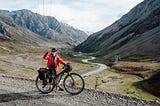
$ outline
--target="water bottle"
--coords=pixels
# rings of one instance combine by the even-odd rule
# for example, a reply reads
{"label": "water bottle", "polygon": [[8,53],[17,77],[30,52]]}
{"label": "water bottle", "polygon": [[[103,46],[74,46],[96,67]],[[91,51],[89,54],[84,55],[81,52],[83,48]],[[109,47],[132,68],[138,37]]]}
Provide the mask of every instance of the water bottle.
{"label": "water bottle", "polygon": [[59,83],[61,79],[61,75],[59,75],[56,79],[56,83]]}

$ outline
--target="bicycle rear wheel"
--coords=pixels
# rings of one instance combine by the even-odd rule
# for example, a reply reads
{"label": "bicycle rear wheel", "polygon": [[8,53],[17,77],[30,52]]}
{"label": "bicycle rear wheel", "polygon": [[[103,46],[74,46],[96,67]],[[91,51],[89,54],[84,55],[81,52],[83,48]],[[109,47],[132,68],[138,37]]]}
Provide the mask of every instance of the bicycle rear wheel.
{"label": "bicycle rear wheel", "polygon": [[43,79],[45,80],[40,80],[39,76],[37,76],[36,81],[36,86],[39,91],[45,94],[52,92],[55,86],[55,82],[54,81],[51,77],[50,79],[48,78]]}
{"label": "bicycle rear wheel", "polygon": [[82,78],[83,77],[76,73],[71,73],[67,75],[64,79],[63,84],[66,91],[67,92],[73,95],[76,95],[82,92],[85,86],[84,79]]}

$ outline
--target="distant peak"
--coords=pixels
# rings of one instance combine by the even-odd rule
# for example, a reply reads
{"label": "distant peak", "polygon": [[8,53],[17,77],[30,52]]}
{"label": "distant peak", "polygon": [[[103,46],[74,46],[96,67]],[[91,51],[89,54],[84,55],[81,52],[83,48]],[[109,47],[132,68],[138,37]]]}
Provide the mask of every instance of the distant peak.
{"label": "distant peak", "polygon": [[34,13],[30,10],[26,9],[20,9],[22,10],[11,11],[14,12],[27,12]]}

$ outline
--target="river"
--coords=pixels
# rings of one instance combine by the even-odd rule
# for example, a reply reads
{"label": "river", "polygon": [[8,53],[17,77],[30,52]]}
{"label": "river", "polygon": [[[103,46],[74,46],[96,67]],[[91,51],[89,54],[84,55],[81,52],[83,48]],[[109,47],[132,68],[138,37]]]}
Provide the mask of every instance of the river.
{"label": "river", "polygon": [[[108,68],[105,64],[97,63],[92,62],[89,60],[93,60],[97,58],[96,57],[90,56],[86,59],[85,59],[80,60],[84,63],[90,64],[94,64],[99,66],[99,68],[88,72],[80,75],[82,76],[83,77],[84,77],[98,73],[103,71]],[[73,55],[76,56],[80,56],[84,54],[82,53],[78,54],[80,55]]]}

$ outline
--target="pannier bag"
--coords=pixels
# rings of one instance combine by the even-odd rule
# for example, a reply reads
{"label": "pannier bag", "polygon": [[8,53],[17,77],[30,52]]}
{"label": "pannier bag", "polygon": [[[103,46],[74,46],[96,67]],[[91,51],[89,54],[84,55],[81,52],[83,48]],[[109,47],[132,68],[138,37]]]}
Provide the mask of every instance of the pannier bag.
{"label": "pannier bag", "polygon": [[66,66],[66,72],[70,72],[72,69],[71,65],[69,64],[71,63],[67,63]]}
{"label": "pannier bag", "polygon": [[41,79],[39,80],[44,80],[45,76],[46,68],[40,68],[38,71],[39,75],[37,76]]}

